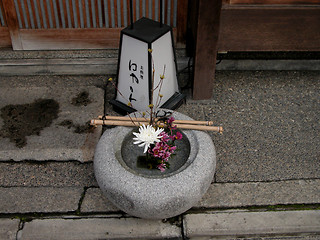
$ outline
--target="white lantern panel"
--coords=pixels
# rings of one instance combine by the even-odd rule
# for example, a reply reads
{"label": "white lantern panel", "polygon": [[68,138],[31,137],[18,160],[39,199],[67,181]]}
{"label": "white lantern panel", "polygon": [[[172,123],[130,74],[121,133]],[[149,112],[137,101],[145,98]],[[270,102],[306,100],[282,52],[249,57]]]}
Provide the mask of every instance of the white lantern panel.
{"label": "white lantern panel", "polygon": [[[158,100],[159,102],[159,90],[163,96],[159,105],[160,106],[168,100],[175,92],[179,92],[178,87],[177,79],[176,66],[174,60],[174,54],[172,45],[172,41],[171,32],[169,31],[161,37],[152,43],[152,55],[154,63],[155,72],[154,87],[158,86],[160,79],[160,75],[164,74],[164,78],[161,89],[157,88],[154,92],[153,101],[156,106]],[[165,71],[163,70],[165,66]]]}
{"label": "white lantern panel", "polygon": [[123,33],[121,48],[121,53],[119,66],[118,83],[118,89],[121,94],[117,93],[116,101],[117,100],[127,105],[130,102],[133,108],[137,110],[142,111],[148,109],[149,101],[149,93],[148,70],[148,44],[144,42],[124,34]]}

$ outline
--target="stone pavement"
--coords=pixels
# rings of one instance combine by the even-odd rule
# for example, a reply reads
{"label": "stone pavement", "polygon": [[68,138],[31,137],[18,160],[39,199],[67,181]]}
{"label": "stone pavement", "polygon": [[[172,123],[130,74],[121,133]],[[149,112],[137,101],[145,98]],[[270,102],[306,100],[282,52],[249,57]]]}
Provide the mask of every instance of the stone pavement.
{"label": "stone pavement", "polygon": [[[212,120],[226,129],[223,135],[209,133],[213,140],[217,151],[217,167],[214,180],[205,196],[196,206],[176,218],[161,220],[145,220],[129,216],[118,209],[105,199],[98,187],[94,176],[92,158],[96,142],[102,132],[102,128],[90,129],[86,122],[102,113],[115,114],[108,102],[113,96],[114,92],[106,81],[109,75],[13,75],[0,76],[0,239],[217,239],[320,239],[320,124],[320,71],[217,71],[213,100],[195,101],[190,98],[190,89],[186,89],[187,101],[177,110],[197,120]],[[39,113],[38,124],[30,123],[34,112]],[[44,103],[51,105],[49,113],[43,110]]]}

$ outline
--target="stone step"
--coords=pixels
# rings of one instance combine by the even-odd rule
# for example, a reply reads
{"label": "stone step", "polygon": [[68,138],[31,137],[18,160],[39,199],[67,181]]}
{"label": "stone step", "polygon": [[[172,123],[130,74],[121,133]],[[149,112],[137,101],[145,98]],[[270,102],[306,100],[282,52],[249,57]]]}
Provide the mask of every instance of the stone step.
{"label": "stone step", "polygon": [[[276,182],[235,183],[212,183],[207,192],[199,203],[194,206],[192,210],[218,209],[229,208],[235,208],[262,207],[271,206],[284,205],[288,206],[298,204],[307,205],[316,205],[320,204],[320,179],[316,180],[296,180]],[[84,213],[107,212],[113,210],[112,205],[103,195],[99,188],[89,188],[86,192],[80,210]]]}
{"label": "stone step", "polygon": [[[3,49],[3,47],[0,51],[0,60],[11,59],[78,59],[101,58],[105,59],[110,58],[118,58],[118,49],[104,49],[72,50],[34,50],[30,51],[26,50],[13,51],[13,50],[9,48]],[[186,57],[186,53],[185,49],[181,48],[176,48],[176,55],[178,58],[182,57]]]}
{"label": "stone step", "polygon": [[[116,74],[118,59],[118,49],[90,50],[72,50],[50,51],[13,51],[9,49],[0,50],[0,71],[2,76],[22,75],[56,75],[60,74],[67,75],[81,75],[100,74],[107,75]],[[291,55],[278,57],[265,55],[255,56],[255,54],[242,57],[236,54],[222,54],[217,57],[223,60],[217,65],[216,70],[226,70],[230,71],[237,70],[284,70],[288,71],[292,70],[311,71],[320,70],[320,61],[318,56],[304,56],[303,53],[300,59],[297,56],[293,57]],[[184,49],[176,49],[178,69],[181,70],[188,66],[188,62],[189,58],[187,57]]]}
{"label": "stone step", "polygon": [[18,162],[10,161],[0,162],[0,187],[10,188],[11,187],[51,187],[92,187],[97,185],[94,175],[92,162],[82,163],[75,161],[22,161]]}
{"label": "stone step", "polygon": [[[120,210],[108,201],[97,186],[87,188],[87,180],[94,176],[90,173],[91,177],[84,176],[82,181],[78,178],[72,179],[74,173],[86,175],[89,172],[75,170],[68,175],[69,168],[66,170],[61,173],[60,177],[52,180],[27,186],[27,181],[25,186],[12,186],[5,185],[0,187],[0,214],[7,214],[12,213],[16,214],[37,213],[57,213],[78,212],[82,214],[89,214],[119,212]],[[315,180],[296,180],[277,182],[234,183],[213,183],[200,202],[193,207],[190,212],[206,211],[212,209],[245,208],[274,209],[290,209],[298,207],[302,209],[311,208],[318,208],[320,203],[320,179]],[[37,175],[29,175],[28,168],[25,170],[27,178],[32,177],[37,179]],[[47,176],[43,176],[44,179],[52,174],[57,174],[57,172],[47,171]],[[65,177],[67,180],[62,180],[64,173],[67,173]],[[92,181],[93,185],[96,182]]]}
{"label": "stone step", "polygon": [[0,220],[0,239],[7,240],[16,240],[16,236],[19,229],[20,220],[18,219],[3,218],[1,219]]}
{"label": "stone step", "polygon": [[320,235],[320,210],[286,211],[274,211],[264,212],[240,210],[227,210],[223,211],[219,211],[199,213],[191,213],[183,215],[182,218],[178,218],[163,220],[153,220],[134,218],[117,214],[81,216],[53,216],[24,220],[4,218],[0,219],[0,235],[1,239],[21,239],[81,239],[187,239],[195,240],[224,239],[274,239],[309,240],[319,239]]}
{"label": "stone step", "polygon": [[22,75],[89,75],[93,74],[97,75],[110,74],[115,74],[117,69],[117,58],[78,58],[76,59],[10,59],[0,60],[0,71],[3,76]]}
{"label": "stone step", "polygon": [[[57,58],[53,59],[49,58],[39,59],[0,59],[0,71],[2,76],[44,75],[108,75],[112,75],[116,74],[118,61],[118,57],[110,58],[97,58],[92,57],[88,58],[79,58],[73,59]],[[288,71],[292,70],[311,71],[320,71],[320,60],[233,60],[227,59],[222,61],[216,68],[216,70],[252,70],[256,71],[267,70],[275,70]],[[181,70],[187,66],[188,62],[188,58],[177,58],[178,70]]]}
{"label": "stone step", "polygon": [[36,219],[25,223],[23,229],[18,234],[18,240],[28,239],[39,240],[45,239],[49,237],[53,240],[55,239],[59,240],[64,239],[72,240],[73,239],[77,240],[104,239],[182,239],[180,227],[169,222],[164,222],[160,220],[155,221],[133,218],[124,218],[120,216],[112,215],[108,217],[94,217],[80,218],[74,217],[50,219]]}
{"label": "stone step", "polygon": [[33,213],[44,213],[73,212],[77,211],[80,199],[84,191],[82,187],[65,187],[61,188],[55,187],[35,187],[31,188],[25,187],[13,187],[9,188],[0,188],[1,199],[1,203],[0,212],[3,214],[10,214]]}
{"label": "stone step", "polygon": [[[23,76],[34,75],[36,76],[43,75],[112,75],[116,74],[118,61],[118,49],[107,49],[105,50],[81,50],[59,51],[22,51],[0,50],[0,72],[2,76]],[[188,58],[186,57],[183,49],[176,50],[177,56],[178,69],[182,69],[188,65]]]}
{"label": "stone step", "polygon": [[320,234],[320,210],[306,210],[304,211],[281,211],[261,212],[239,211],[211,212],[196,214],[187,214],[183,217],[184,231],[184,236],[190,239],[212,239],[220,237],[226,238],[270,236],[285,235],[314,234]]}

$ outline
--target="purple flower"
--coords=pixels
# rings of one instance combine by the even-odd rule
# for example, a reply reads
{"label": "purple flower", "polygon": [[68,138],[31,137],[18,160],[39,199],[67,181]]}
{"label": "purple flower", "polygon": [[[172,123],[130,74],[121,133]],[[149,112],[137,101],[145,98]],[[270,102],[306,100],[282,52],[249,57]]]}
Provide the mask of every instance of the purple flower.
{"label": "purple flower", "polygon": [[175,120],[174,117],[170,117],[167,121],[168,125],[168,129],[169,127],[170,131],[176,129],[177,126],[172,124],[174,121]]}
{"label": "purple flower", "polygon": [[166,168],[166,167],[165,163],[162,163],[158,165],[157,168],[162,172],[164,172]]}
{"label": "purple flower", "polygon": [[171,125],[175,119],[173,118],[175,117],[170,117],[167,121],[168,124]]}
{"label": "purple flower", "polygon": [[162,137],[161,141],[166,142],[168,142],[170,139],[169,135],[165,132],[163,131],[164,132],[160,133],[161,138]]}
{"label": "purple flower", "polygon": [[172,153],[176,150],[176,146],[173,146],[169,148],[170,152]]}
{"label": "purple flower", "polygon": [[[175,151],[177,148],[175,145],[175,140],[179,140],[183,137],[181,132],[175,131],[176,127],[171,124],[176,120],[172,117],[171,117],[167,120],[167,124],[168,124],[166,129],[159,133],[157,137],[158,139],[152,143],[150,142],[149,149],[147,150],[151,157],[155,158],[155,159],[158,165],[156,167],[162,172],[164,172],[167,167],[168,169],[167,163],[169,160],[171,156]],[[137,140],[139,139],[135,139],[133,140]]]}
{"label": "purple flower", "polygon": [[177,132],[176,135],[176,140],[178,140],[182,139],[183,136],[182,135],[180,132]]}

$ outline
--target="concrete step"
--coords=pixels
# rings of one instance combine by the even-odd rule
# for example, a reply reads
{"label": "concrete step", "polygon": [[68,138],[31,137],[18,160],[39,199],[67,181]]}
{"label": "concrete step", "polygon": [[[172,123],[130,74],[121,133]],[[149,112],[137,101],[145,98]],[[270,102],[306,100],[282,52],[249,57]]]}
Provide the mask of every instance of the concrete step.
{"label": "concrete step", "polygon": [[[0,75],[4,76],[48,75],[102,75],[107,74],[109,75],[116,74],[118,61],[118,49],[92,50],[72,50],[50,51],[13,51],[10,49],[2,49],[0,52]],[[237,54],[221,54],[217,57],[222,60],[218,62],[216,70],[249,70],[253,71],[264,70],[284,70],[288,71],[292,70],[309,71],[316,71],[320,70],[320,63],[319,56],[316,54],[309,56],[305,54],[300,55],[294,56],[286,54],[278,56],[259,53],[261,54],[248,54],[244,56]],[[176,49],[177,62],[179,71],[188,67],[189,56],[187,57],[185,49]]]}
{"label": "concrete step", "polygon": [[212,212],[197,214],[188,214],[183,217],[184,230],[184,236],[189,239],[213,239],[222,237],[225,238],[235,238],[239,237],[243,238],[250,237],[257,237],[266,236],[270,237],[280,235],[291,235],[291,236],[303,234],[320,234],[320,210],[308,210],[304,211],[284,211],[262,212],[238,211]]}
{"label": "concrete step", "polygon": [[219,211],[199,213],[190,213],[177,218],[165,220],[151,220],[135,218],[116,214],[102,215],[78,216],[55,216],[36,218],[13,219],[5,218],[0,219],[0,235],[1,239],[32,239],[84,239],[88,240],[93,239],[193,239],[191,240],[223,239],[319,239],[320,235],[320,210],[286,211],[276,211],[262,212],[242,210],[227,210],[223,211]]}
{"label": "concrete step", "polygon": [[[34,179],[36,183],[30,186],[25,183],[20,186],[9,186],[3,184],[0,188],[0,214],[17,214],[40,213],[64,213],[71,212],[85,214],[89,214],[119,212],[120,210],[106,199],[92,178],[92,183],[95,186],[85,186],[91,182],[85,182],[90,178],[86,177],[80,182],[76,179],[70,181],[70,177],[75,173],[84,173],[73,169],[72,172],[65,176],[69,181],[57,178],[45,182],[36,182],[51,175],[52,171],[43,176],[38,177],[39,174],[31,174],[26,167],[25,172]],[[298,207],[302,209],[311,208],[319,208],[320,202],[320,180],[290,180],[292,181],[270,182],[240,183],[212,183],[209,189],[200,202],[195,205],[190,211],[205,211],[215,209],[241,208],[286,210]],[[93,169],[91,169],[89,175],[94,178]],[[62,171],[61,176],[68,171]],[[65,184],[63,187],[61,183]],[[5,174],[4,177],[9,174]]]}
{"label": "concrete step", "polygon": [[[58,51],[13,51],[8,49],[6,50],[0,50],[0,76],[25,76],[32,75],[36,76],[41,75],[112,75],[116,74],[118,61],[118,49],[94,50],[80,50]],[[187,66],[188,60],[183,49],[179,49],[176,51],[177,57],[178,69],[182,69]]]}
{"label": "concrete step", "polygon": [[19,231],[20,219],[2,218],[0,220],[0,239],[7,240],[16,240],[16,236],[18,231]]}
{"label": "concrete step", "polygon": [[60,240],[66,239],[70,240],[74,239],[77,240],[84,239],[82,240],[99,239],[181,239],[181,231],[180,227],[169,222],[164,222],[160,220],[155,221],[151,221],[143,219],[131,218],[125,218],[120,215],[112,215],[108,216],[84,217],[83,218],[68,216],[70,217],[63,217],[44,219],[36,219],[25,223],[22,229],[18,232],[17,237],[18,240],[28,239],[39,240],[51,238],[53,240],[55,239]]}

